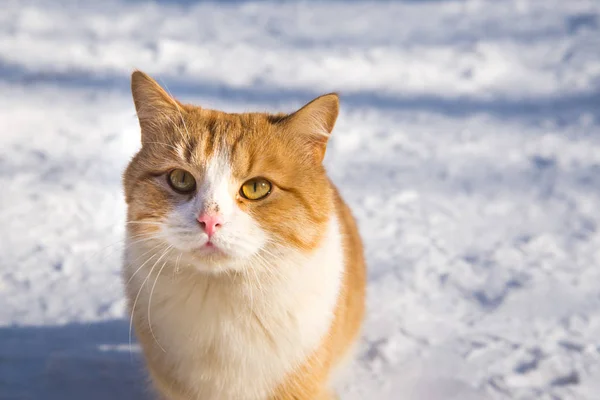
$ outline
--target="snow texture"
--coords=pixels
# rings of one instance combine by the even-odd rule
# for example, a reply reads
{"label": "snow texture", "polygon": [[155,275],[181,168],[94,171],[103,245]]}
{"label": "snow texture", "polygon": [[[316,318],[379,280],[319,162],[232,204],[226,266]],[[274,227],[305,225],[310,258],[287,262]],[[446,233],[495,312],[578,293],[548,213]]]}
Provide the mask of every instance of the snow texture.
{"label": "snow texture", "polygon": [[130,352],[120,274],[124,213],[120,174],[139,144],[139,132],[129,91],[129,73],[137,67],[157,77],[180,99],[230,111],[291,110],[318,95],[333,90],[341,92],[342,110],[326,158],[328,171],[356,213],[365,242],[369,268],[368,315],[357,360],[340,389],[343,400],[600,399],[600,2],[596,0],[492,0],[240,2],[45,1],[3,0],[0,17],[0,399],[121,400],[149,399],[136,347]]}

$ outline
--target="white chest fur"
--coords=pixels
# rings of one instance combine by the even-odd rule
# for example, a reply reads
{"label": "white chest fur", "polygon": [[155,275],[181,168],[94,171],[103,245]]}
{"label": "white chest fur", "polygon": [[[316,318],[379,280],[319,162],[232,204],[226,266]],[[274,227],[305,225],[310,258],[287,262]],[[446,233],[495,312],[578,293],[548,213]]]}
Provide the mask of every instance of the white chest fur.
{"label": "white chest fur", "polygon": [[[333,217],[323,244],[310,255],[294,254],[278,261],[270,261],[268,271],[264,266],[236,276],[213,276],[197,273],[165,274],[159,277],[153,291],[154,276],[147,280],[144,288],[145,273],[138,273],[128,285],[128,293],[140,293],[135,312],[136,321],[148,325],[147,310],[150,302],[151,325],[157,344],[146,350],[147,354],[188,391],[189,398],[205,400],[237,399],[242,400],[262,400],[293,368],[301,363],[315,350],[330,327],[344,269],[342,241],[337,220]],[[127,254],[128,259],[136,258],[134,254]]]}

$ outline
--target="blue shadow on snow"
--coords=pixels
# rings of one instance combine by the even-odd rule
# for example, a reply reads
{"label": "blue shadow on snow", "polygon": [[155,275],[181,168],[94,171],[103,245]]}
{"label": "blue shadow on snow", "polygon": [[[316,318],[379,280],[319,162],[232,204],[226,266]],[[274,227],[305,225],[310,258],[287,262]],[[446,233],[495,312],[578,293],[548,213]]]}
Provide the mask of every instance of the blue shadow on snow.
{"label": "blue shadow on snow", "polygon": [[138,352],[134,350],[130,355],[128,343],[128,320],[112,320],[86,324],[72,323],[60,326],[9,326],[0,328],[0,400],[82,400],[135,400],[150,399],[148,388]]}
{"label": "blue shadow on snow", "polygon": [[[585,112],[591,115],[600,122],[600,90],[595,90],[587,93],[520,99],[478,99],[466,97],[452,98],[430,95],[408,96],[389,95],[374,91],[363,91],[347,93],[340,93],[345,107],[354,108],[369,108],[373,107],[401,112],[432,112],[453,117],[462,117],[475,114],[487,114],[505,118],[523,118],[527,119],[550,118],[559,122],[568,122],[578,118]],[[265,87],[260,85],[244,88],[234,87],[172,76],[156,76],[161,83],[166,83],[170,91],[178,98],[194,97],[198,96],[267,104],[273,106],[293,102],[301,103],[323,93],[294,89]],[[74,71],[63,73],[36,73],[28,71],[18,66],[0,62],[0,80],[33,87],[40,84],[53,84],[68,88],[86,88],[90,89],[128,91],[130,86],[129,76],[115,75],[95,75]]]}

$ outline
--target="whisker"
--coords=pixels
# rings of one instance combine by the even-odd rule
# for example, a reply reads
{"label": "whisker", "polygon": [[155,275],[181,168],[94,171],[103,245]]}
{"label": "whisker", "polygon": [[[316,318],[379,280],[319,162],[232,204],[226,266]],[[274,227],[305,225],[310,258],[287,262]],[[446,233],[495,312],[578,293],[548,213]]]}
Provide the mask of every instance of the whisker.
{"label": "whisker", "polygon": [[176,153],[180,151],[179,150],[175,145],[162,142],[152,141],[144,141],[143,144],[157,144],[165,146],[170,148],[174,150]]}
{"label": "whisker", "polygon": [[180,253],[176,261],[176,264],[174,272],[175,274],[178,273],[179,273],[179,265],[181,258],[183,254],[183,252],[180,252]]}
{"label": "whisker", "polygon": [[[128,285],[138,272],[153,258],[158,254],[153,254],[153,255],[138,267],[136,270],[129,279],[126,284],[127,285]],[[144,256],[146,254],[153,250],[157,247],[160,245],[158,245],[156,246],[147,252],[141,255],[138,259]],[[133,262],[132,263],[129,265],[133,265]],[[138,261],[136,260],[133,261]]]}
{"label": "whisker", "polygon": [[127,221],[125,224],[127,225],[140,224],[158,226],[163,226],[164,224],[163,222],[157,221],[144,220],[140,220],[138,221]]}
{"label": "whisker", "polygon": [[152,287],[150,294],[148,305],[148,323],[150,330],[151,333],[155,341],[160,348],[166,353],[166,351],[161,345],[155,335],[153,331],[151,319],[151,305],[153,293],[159,278],[162,272],[166,265],[167,261],[165,261],[159,271],[155,279],[155,281]]}
{"label": "whisker", "polygon": [[142,283],[135,298],[131,312],[129,328],[129,343],[130,357],[132,353],[132,328],[136,305],[142,290],[144,286],[150,277],[155,267],[158,263],[167,253],[173,246],[169,246],[162,254],[157,260],[153,266],[145,279]]}
{"label": "whisker", "polygon": [[126,242],[126,239],[125,241],[127,244],[128,245],[124,248],[127,249],[136,244],[143,243],[154,240],[158,240],[162,238],[161,237],[152,235],[148,235],[150,236],[143,238],[136,240],[135,240],[132,242]]}
{"label": "whisker", "polygon": [[[250,265],[249,271],[251,271],[253,275],[254,279],[254,284],[250,284],[250,291],[252,300],[254,300],[254,288],[258,288],[260,292],[260,281],[258,276],[255,270]],[[254,312],[254,308],[253,306],[254,304],[252,302],[251,307],[251,312]],[[249,278],[251,276],[247,275],[248,279]],[[250,282],[252,282],[252,279],[249,279]]]}
{"label": "whisker", "polygon": [[[131,242],[126,245],[122,249],[118,247],[113,247],[121,244],[125,244],[126,238],[121,239],[109,244],[94,252],[85,258],[82,262],[85,266],[92,259],[99,254],[103,254],[102,255],[99,261],[101,261],[105,259],[119,250],[124,250],[128,249],[131,245],[142,242],[143,240]],[[130,238],[140,238],[147,237],[148,239],[152,239],[146,233],[141,235],[134,235]],[[105,251],[112,247],[112,249],[105,253]]]}

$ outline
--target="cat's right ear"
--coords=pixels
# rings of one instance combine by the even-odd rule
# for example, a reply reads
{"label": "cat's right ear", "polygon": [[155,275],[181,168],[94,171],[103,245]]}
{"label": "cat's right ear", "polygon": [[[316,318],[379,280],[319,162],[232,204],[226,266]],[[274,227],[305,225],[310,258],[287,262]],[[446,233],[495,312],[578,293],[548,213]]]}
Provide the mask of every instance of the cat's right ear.
{"label": "cat's right ear", "polygon": [[131,91],[142,133],[142,140],[161,133],[169,124],[173,124],[181,118],[183,118],[183,107],[162,88],[156,81],[146,74],[138,70],[132,72],[131,81]]}

